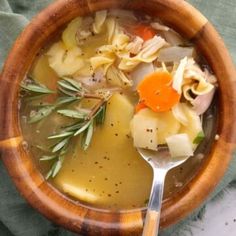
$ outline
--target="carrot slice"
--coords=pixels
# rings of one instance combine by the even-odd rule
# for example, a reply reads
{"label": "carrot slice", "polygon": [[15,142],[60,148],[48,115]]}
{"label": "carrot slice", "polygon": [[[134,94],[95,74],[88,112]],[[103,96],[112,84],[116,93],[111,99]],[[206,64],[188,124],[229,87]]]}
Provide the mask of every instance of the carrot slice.
{"label": "carrot slice", "polygon": [[173,89],[172,84],[172,76],[167,72],[155,72],[145,77],[145,79],[139,84],[137,89],[140,97],[140,99],[145,105],[153,110],[153,111],[158,112],[164,112],[169,110],[180,101],[180,96],[177,92],[177,91]]}
{"label": "carrot slice", "polygon": [[138,36],[142,38],[145,42],[146,41],[153,38],[156,34],[155,30],[151,27],[144,24],[140,24],[136,26],[135,26],[133,30],[133,33]]}
{"label": "carrot slice", "polygon": [[139,101],[135,108],[135,113],[137,113],[141,110],[145,108],[147,108],[147,107],[144,102],[140,101]]}

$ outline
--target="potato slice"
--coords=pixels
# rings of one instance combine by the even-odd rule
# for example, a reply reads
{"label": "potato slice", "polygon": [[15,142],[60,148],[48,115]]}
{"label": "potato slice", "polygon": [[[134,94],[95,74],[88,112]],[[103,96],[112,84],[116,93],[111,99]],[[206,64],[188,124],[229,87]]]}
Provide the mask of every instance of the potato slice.
{"label": "potato slice", "polygon": [[136,147],[149,149],[153,150],[157,150],[158,140],[157,136],[158,137],[157,133],[158,129],[158,121],[156,117],[147,109],[147,110],[141,112],[135,115],[131,123],[131,126],[132,134],[134,141],[134,146]]}
{"label": "potato slice", "polygon": [[170,136],[166,138],[166,142],[168,146],[171,156],[171,157],[175,158],[176,157],[185,157],[192,156],[193,154],[193,149],[192,144],[187,134],[183,133],[184,134],[178,134]]}
{"label": "potato slice", "polygon": [[134,116],[131,126],[131,129],[134,140],[134,145],[137,147],[147,148],[153,150],[157,150],[157,144],[166,144],[166,138],[172,135],[177,134],[180,128],[180,123],[176,120],[171,111],[167,112],[156,113],[151,110],[147,108],[142,110]]}

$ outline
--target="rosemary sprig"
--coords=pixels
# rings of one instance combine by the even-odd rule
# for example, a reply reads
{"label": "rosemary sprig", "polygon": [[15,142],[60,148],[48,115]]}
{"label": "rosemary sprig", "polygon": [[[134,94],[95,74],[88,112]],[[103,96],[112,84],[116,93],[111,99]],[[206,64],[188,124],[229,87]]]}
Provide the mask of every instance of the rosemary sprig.
{"label": "rosemary sprig", "polygon": [[[57,140],[56,144],[51,148],[51,155],[41,157],[41,161],[54,161],[50,170],[47,175],[47,178],[54,178],[60,170],[61,166],[62,159],[61,158],[62,155],[60,151],[64,149],[63,156],[67,153],[67,149],[71,139],[79,135],[81,140],[81,147],[83,150],[87,150],[91,143],[94,131],[94,127],[95,123],[101,125],[105,119],[106,102],[105,99],[101,105],[101,101],[96,105],[94,107],[89,114],[82,114],[82,117],[80,112],[73,110],[62,110],[56,111],[60,114],[71,118],[76,119],[76,123],[73,124],[62,129],[60,133],[53,135],[48,137],[48,139],[53,140]],[[100,104],[100,106],[97,105]]]}
{"label": "rosemary sprig", "polygon": [[[58,81],[58,89],[61,94],[53,104],[40,104],[34,107],[37,109],[33,112],[32,112],[29,119],[29,123],[34,123],[38,122],[48,116],[54,111],[60,107],[64,105],[73,103],[74,102],[79,101],[84,98],[98,99],[100,100],[104,99],[100,96],[95,94],[90,94],[86,89],[82,87],[81,83],[69,78],[64,78]],[[41,95],[48,95],[56,92],[50,90],[45,86],[36,82],[31,79],[26,83],[22,83],[21,86],[22,89],[31,93],[41,93]]]}
{"label": "rosemary sprig", "polygon": [[[90,93],[78,82],[69,78],[64,78],[58,81],[58,86],[59,96],[56,101],[52,104],[41,103],[36,106],[36,111],[31,111],[29,123],[35,123],[50,115],[54,111],[63,116],[76,120],[76,122],[66,127],[63,127],[59,133],[48,137],[49,140],[55,140],[55,144],[47,151],[47,155],[43,155],[39,161],[51,161],[52,163],[51,167],[46,176],[47,179],[51,177],[54,178],[59,172],[61,168],[71,140],[76,136],[80,136],[81,143],[81,147],[83,150],[87,150],[92,140],[95,125],[101,125],[104,123],[106,110],[106,104],[111,95],[106,93],[104,97],[100,95]],[[95,106],[89,111],[82,109],[77,110],[67,109],[60,109],[61,106],[76,102],[80,102],[84,98],[90,98],[99,100]],[[30,84],[25,84],[21,85],[22,89],[32,93],[40,93],[46,95],[48,95],[55,92],[42,85],[35,82],[30,82]]]}
{"label": "rosemary sprig", "polygon": [[36,81],[29,77],[25,81],[21,83],[21,89],[27,92],[32,94],[33,93],[38,95],[41,94],[54,94],[55,92],[49,89],[44,85],[40,83],[36,82]]}

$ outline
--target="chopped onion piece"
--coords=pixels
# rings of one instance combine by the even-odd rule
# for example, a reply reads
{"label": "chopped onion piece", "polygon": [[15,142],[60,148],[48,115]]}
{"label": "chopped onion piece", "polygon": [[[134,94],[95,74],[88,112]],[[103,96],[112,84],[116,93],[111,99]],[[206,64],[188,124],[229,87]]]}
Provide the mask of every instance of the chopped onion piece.
{"label": "chopped onion piece", "polygon": [[135,90],[137,89],[137,85],[148,75],[154,72],[154,68],[153,63],[142,63],[134,69],[133,72],[130,73],[130,76],[133,81],[133,90]]}
{"label": "chopped onion piece", "polygon": [[182,107],[186,105],[182,103],[179,103],[172,108],[172,112],[174,116],[182,125],[187,126],[189,122],[188,123],[188,119],[184,111],[184,107]]}
{"label": "chopped onion piece", "polygon": [[173,87],[180,95],[182,92],[182,84],[184,75],[184,71],[187,64],[187,57],[185,57],[185,58],[181,60],[179,65],[174,75],[173,80]]}
{"label": "chopped onion piece", "polygon": [[160,22],[153,22],[152,24],[151,22],[151,27],[157,30],[162,31],[168,31],[171,29],[169,27],[159,23]]}
{"label": "chopped onion piece", "polygon": [[159,51],[158,59],[157,60],[161,62],[179,62],[182,58],[187,57],[192,57],[194,48],[190,47],[182,47],[174,46],[172,47],[164,48]]}
{"label": "chopped onion piece", "polygon": [[170,136],[167,138],[166,139],[167,144],[172,158],[178,157],[182,157],[187,156],[185,157],[191,156],[193,155],[193,151],[192,144],[187,134],[185,133],[181,134],[178,134]]}
{"label": "chopped onion piece", "polygon": [[204,113],[209,107],[213,99],[215,92],[215,88],[213,89],[208,93],[203,95],[200,95],[198,96],[192,101],[193,109],[196,111],[197,115],[200,115]]}
{"label": "chopped onion piece", "polygon": [[163,34],[166,41],[173,46],[183,45],[184,43],[184,39],[176,32],[170,29],[169,31],[163,31]]}

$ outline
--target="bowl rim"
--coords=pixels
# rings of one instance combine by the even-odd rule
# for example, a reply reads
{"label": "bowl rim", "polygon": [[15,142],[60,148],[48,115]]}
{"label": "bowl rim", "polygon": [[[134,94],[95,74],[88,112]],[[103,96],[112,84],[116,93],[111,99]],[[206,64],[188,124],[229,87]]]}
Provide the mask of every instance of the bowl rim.
{"label": "bowl rim", "polygon": [[[36,168],[30,159],[30,154],[25,150],[21,133],[18,114],[18,96],[19,82],[23,79],[33,60],[46,38],[55,31],[55,27],[60,28],[77,15],[85,15],[96,10],[104,9],[108,6],[117,7],[132,9],[149,7],[150,14],[154,14],[151,6],[158,6],[161,10],[166,7],[172,11],[178,11],[180,16],[196,16],[196,20],[192,19],[193,28],[185,33],[186,37],[194,41],[199,47],[202,52],[211,55],[203,44],[212,41],[214,52],[218,57],[219,62],[212,61],[212,56],[207,57],[215,73],[223,76],[219,82],[220,90],[224,91],[220,96],[220,124],[218,128],[219,140],[215,141],[207,159],[194,179],[187,184],[180,193],[164,203],[162,210],[161,227],[166,227],[182,219],[202,204],[217,185],[223,176],[230,162],[236,141],[236,127],[234,123],[236,116],[236,99],[235,90],[236,74],[234,65],[224,44],[218,33],[202,14],[186,2],[173,0],[151,0],[147,3],[142,0],[136,1],[135,5],[126,0],[103,1],[85,0],[58,0],[39,13],[31,22],[17,39],[7,58],[0,79],[0,114],[4,114],[0,118],[0,147],[3,162],[18,189],[31,205],[49,219],[66,228],[73,231],[88,234],[102,231],[115,234],[119,231],[126,233],[130,232],[137,233],[141,231],[145,213],[145,209],[140,209],[128,211],[113,212],[94,210],[66,197],[46,181]],[[178,18],[172,18],[167,24],[171,24]],[[35,37],[41,34],[42,40]],[[47,32],[43,31],[45,27],[49,28]],[[225,159],[219,160],[223,154]],[[176,27],[179,32],[183,29]]]}

